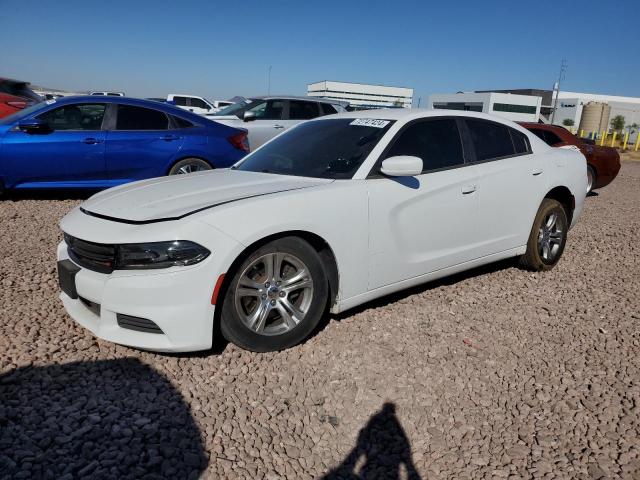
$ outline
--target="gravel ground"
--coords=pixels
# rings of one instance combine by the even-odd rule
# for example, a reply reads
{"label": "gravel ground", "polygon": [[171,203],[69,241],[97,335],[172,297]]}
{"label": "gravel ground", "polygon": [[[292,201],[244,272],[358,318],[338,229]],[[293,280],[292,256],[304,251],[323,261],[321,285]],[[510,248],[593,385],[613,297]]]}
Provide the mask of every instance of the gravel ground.
{"label": "gravel ground", "polygon": [[79,201],[42,197],[0,201],[2,259],[0,258],[0,478],[299,478],[640,478],[640,214],[640,163],[625,162],[617,181],[588,199],[581,221],[571,233],[563,259],[553,272],[534,274],[518,270],[507,262],[393,296],[332,319],[307,343],[282,353],[252,354],[226,344],[214,352],[183,356],[154,354],[98,341],[66,316],[57,297],[54,249],[59,237],[56,221]]}

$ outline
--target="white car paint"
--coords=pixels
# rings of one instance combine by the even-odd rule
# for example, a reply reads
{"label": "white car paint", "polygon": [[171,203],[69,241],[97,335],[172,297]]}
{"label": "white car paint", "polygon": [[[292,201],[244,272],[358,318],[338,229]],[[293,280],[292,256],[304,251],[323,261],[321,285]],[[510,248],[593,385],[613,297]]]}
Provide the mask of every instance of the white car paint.
{"label": "white car paint", "polygon": [[[300,230],[324,238],[334,254],[339,274],[338,295],[330,310],[340,312],[386,294],[484,264],[524,253],[534,216],[545,195],[556,186],[568,187],[576,202],[570,225],[576,224],[585,199],[586,161],[579,152],[551,148],[526,130],[510,121],[473,112],[408,110],[401,109],[351,112],[315,119],[370,118],[395,121],[349,180],[331,180],[228,170],[218,170],[165,179],[153,179],[126,185],[97,194],[64,217],[60,226],[65,233],[87,241],[108,244],[185,240],[196,242],[210,250],[211,255],[196,265],[158,270],[117,270],[105,275],[82,267],[75,280],[79,296],[101,305],[99,316],[89,310],[81,301],[61,293],[61,299],[70,316],[101,338],[127,345],[162,351],[189,351],[211,347],[214,309],[210,302],[217,279],[228,270],[247,247],[269,235]],[[533,153],[409,177],[368,177],[371,170],[399,130],[413,120],[444,115],[483,118],[507,125],[527,135]],[[162,328],[163,334],[137,332],[118,327],[116,312],[150,319]],[[58,260],[70,259],[65,243],[58,246]]]}
{"label": "white car paint", "polygon": [[178,107],[183,109],[200,115],[209,116],[219,112],[220,110],[233,104],[233,102],[218,100],[210,101],[204,97],[187,94],[177,94],[173,93],[167,95],[167,101],[173,102]]}

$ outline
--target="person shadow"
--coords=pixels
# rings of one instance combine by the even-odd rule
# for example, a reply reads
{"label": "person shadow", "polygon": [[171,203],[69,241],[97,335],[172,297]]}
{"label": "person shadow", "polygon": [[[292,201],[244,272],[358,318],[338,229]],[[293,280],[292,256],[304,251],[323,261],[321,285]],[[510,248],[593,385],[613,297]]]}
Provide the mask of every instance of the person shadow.
{"label": "person shadow", "polygon": [[366,480],[377,479],[394,480],[404,478],[411,480],[421,480],[412,459],[410,443],[396,415],[396,408],[394,404],[388,402],[383,405],[381,410],[372,416],[364,428],[359,432],[356,445],[350,452],[341,464],[326,474],[322,480]]}
{"label": "person shadow", "polygon": [[188,405],[166,377],[135,358],[77,362],[44,366],[17,368],[0,376],[0,479],[145,479],[199,479],[207,468],[208,460],[199,429]]}

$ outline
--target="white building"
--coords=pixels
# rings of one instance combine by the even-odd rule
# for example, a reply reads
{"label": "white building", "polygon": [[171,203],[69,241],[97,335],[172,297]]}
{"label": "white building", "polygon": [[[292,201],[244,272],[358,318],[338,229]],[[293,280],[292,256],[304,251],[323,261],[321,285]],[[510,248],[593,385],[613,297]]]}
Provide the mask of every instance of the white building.
{"label": "white building", "polygon": [[351,106],[357,109],[363,109],[393,107],[411,108],[414,89],[398,87],[331,81],[322,81],[307,85],[307,96],[321,97],[349,102]]}
{"label": "white building", "polygon": [[[634,123],[640,124],[640,98],[574,92],[560,91],[558,97],[557,109],[555,114],[553,124],[562,125],[566,119],[572,120],[575,128],[579,127],[584,105],[590,102],[596,102],[608,104],[610,108],[609,121],[618,115],[624,116],[626,125],[630,125]],[[552,106],[555,101],[555,91],[552,98]]]}
{"label": "white building", "polygon": [[486,92],[461,92],[453,94],[434,94],[429,96],[427,108],[434,109],[446,109],[476,111],[495,115],[515,121],[537,122],[539,118],[542,98],[535,96],[506,93]]}

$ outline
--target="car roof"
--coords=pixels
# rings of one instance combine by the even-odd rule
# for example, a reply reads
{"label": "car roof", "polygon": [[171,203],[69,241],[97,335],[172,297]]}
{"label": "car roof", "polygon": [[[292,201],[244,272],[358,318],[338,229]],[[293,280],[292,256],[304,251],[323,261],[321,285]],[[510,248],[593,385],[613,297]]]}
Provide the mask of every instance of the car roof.
{"label": "car roof", "polygon": [[189,119],[197,123],[210,122],[211,120],[197,114],[185,110],[168,103],[164,103],[153,100],[141,99],[123,96],[107,96],[84,95],[80,96],[66,96],[54,101],[56,105],[62,105],[87,102],[88,103],[116,103],[151,108],[164,111],[166,113],[184,118]]}
{"label": "car roof", "polygon": [[300,96],[288,95],[266,95],[262,96],[253,96],[248,98],[251,100],[301,100],[319,103],[326,103],[339,105],[347,107],[350,104],[348,102],[320,97]]}

